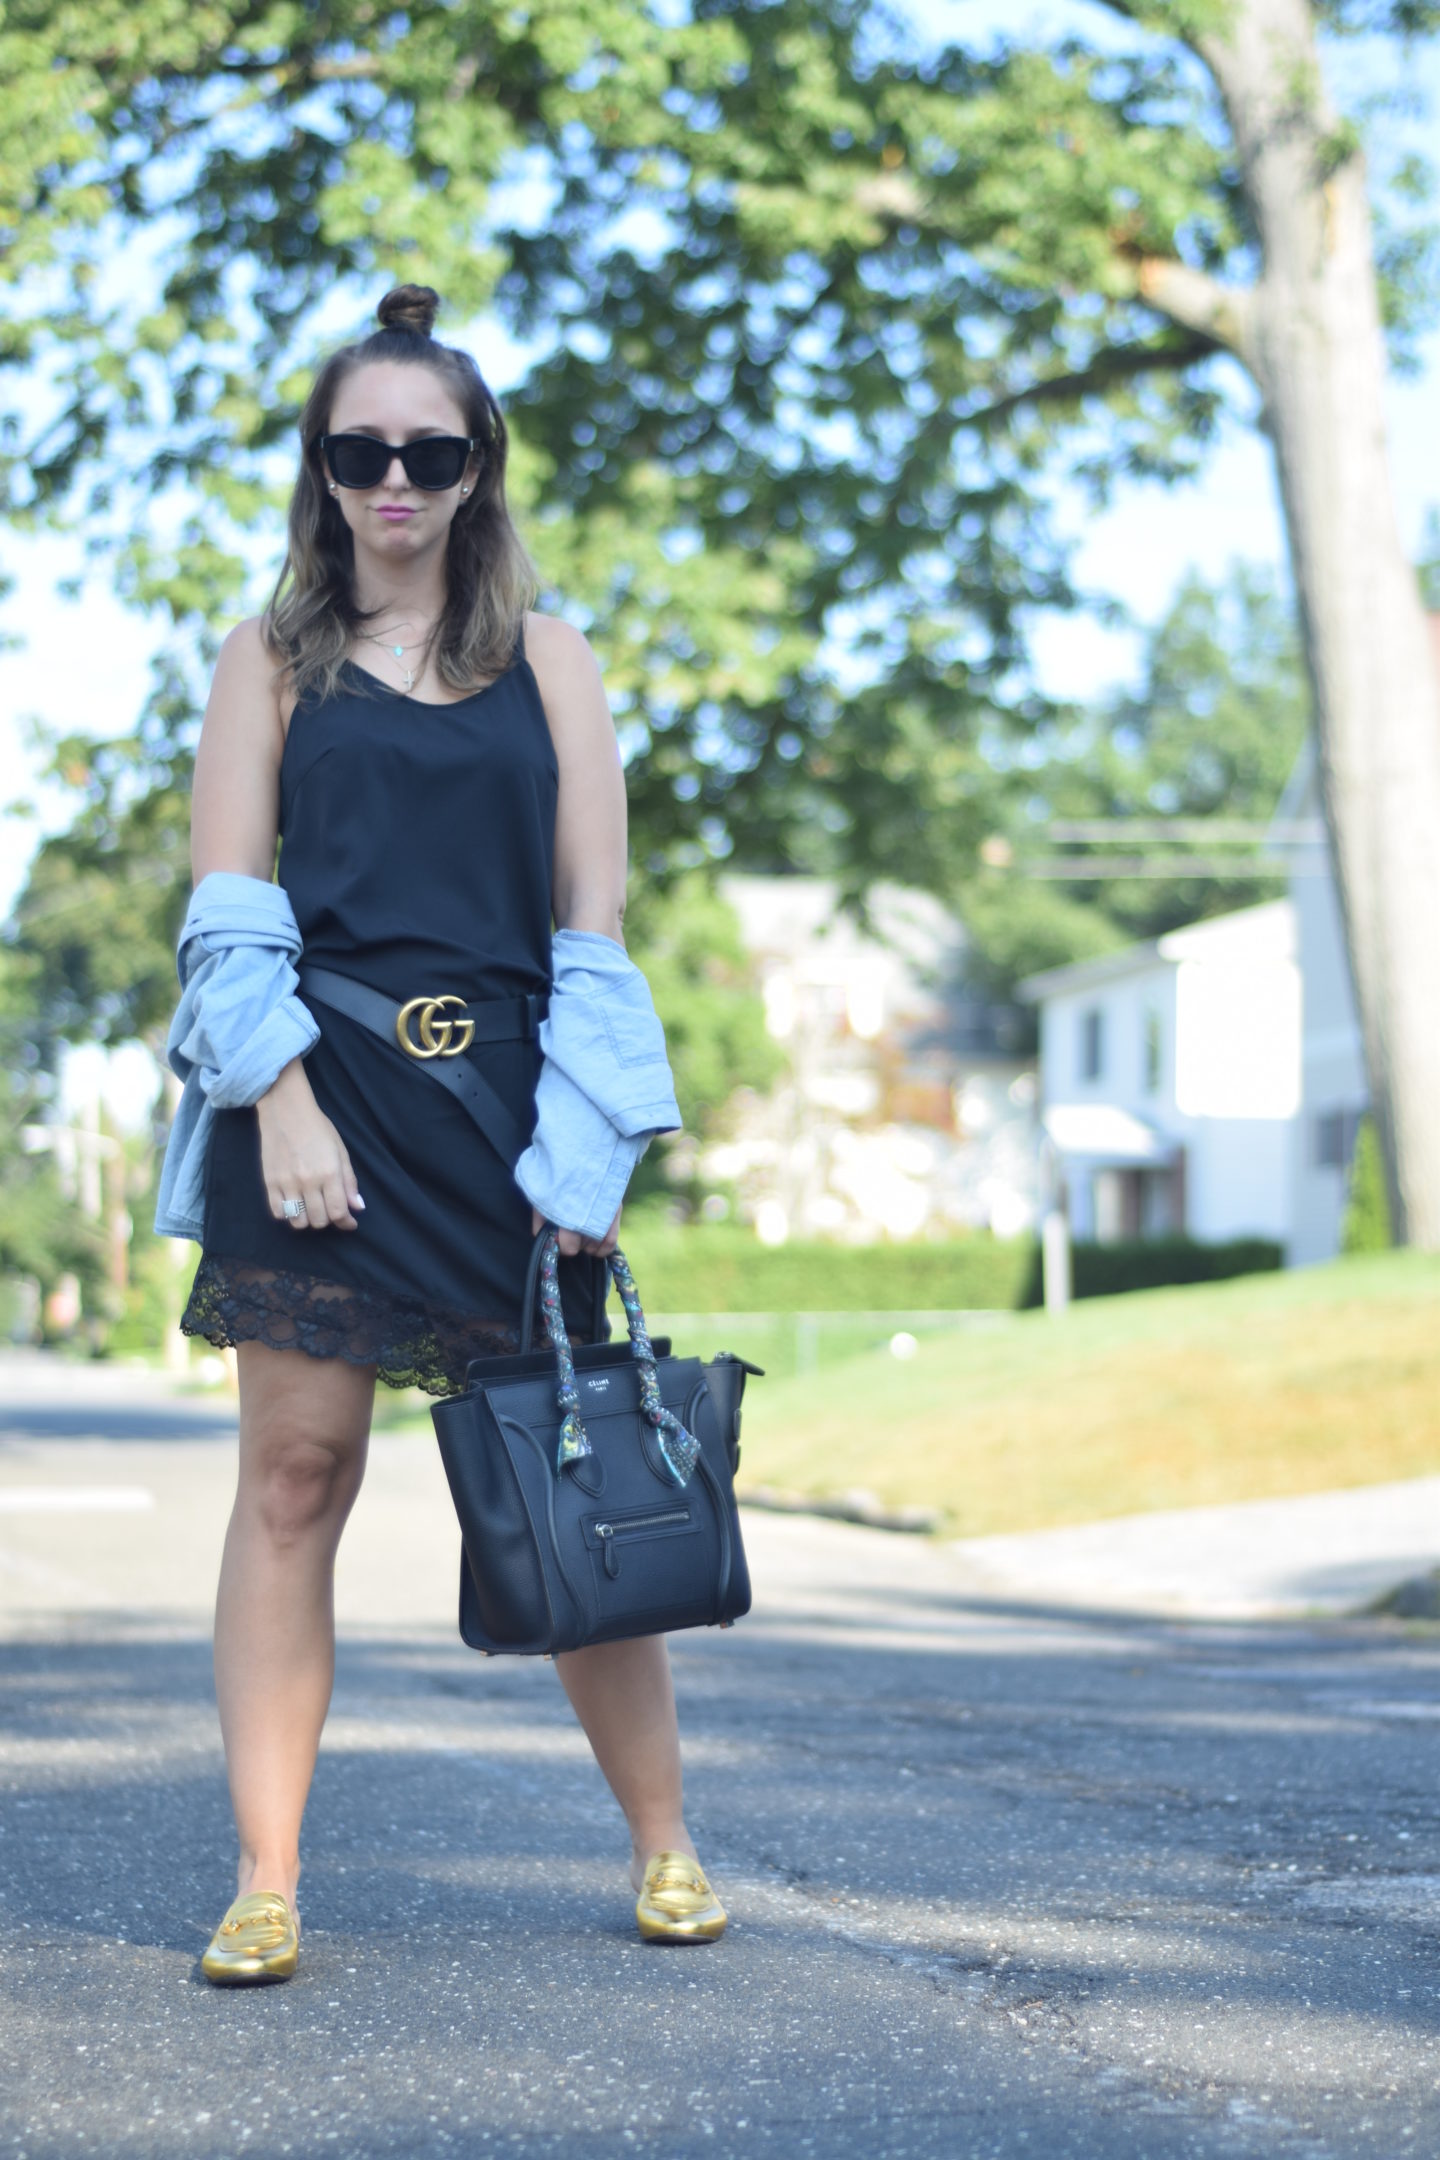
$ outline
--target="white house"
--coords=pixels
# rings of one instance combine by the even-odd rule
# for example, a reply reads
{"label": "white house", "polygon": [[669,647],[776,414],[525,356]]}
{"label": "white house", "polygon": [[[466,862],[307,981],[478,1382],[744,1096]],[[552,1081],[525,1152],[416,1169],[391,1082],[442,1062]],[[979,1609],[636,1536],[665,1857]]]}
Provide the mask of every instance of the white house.
{"label": "white house", "polygon": [[1304,987],[1301,1054],[1301,1105],[1291,1133],[1289,1263],[1300,1266],[1331,1259],[1339,1249],[1349,1170],[1359,1121],[1369,1102],[1362,1041],[1330,853],[1323,828],[1314,745],[1308,738],[1275,814],[1276,830],[1301,837],[1284,843],[1297,930],[1297,953]]}
{"label": "white house", "polygon": [[964,989],[964,928],[933,895],[882,882],[867,895],[875,934],[864,934],[839,906],[836,884],[822,877],[722,875],[719,890],[736,911],[745,947],[755,962],[770,1032],[785,1048],[789,1071],[767,1094],[741,1088],[729,1108],[729,1133],[695,1152],[691,1167],[735,1189],[740,1211],[768,1241],[816,1235],[845,1241],[942,1236],[969,1225],[1014,1235],[1035,1221],[1037,1160],[1033,1073],[1015,1008],[987,1001]]}
{"label": "white house", "polygon": [[1116,953],[1030,977],[1020,994],[1039,1008],[1041,1114],[1066,1179],[1073,1235],[1105,1241],[1182,1232],[1209,1242],[1251,1234],[1289,1241],[1291,1136],[1301,1094],[1301,985],[1295,906],[1283,899],[1195,924]]}

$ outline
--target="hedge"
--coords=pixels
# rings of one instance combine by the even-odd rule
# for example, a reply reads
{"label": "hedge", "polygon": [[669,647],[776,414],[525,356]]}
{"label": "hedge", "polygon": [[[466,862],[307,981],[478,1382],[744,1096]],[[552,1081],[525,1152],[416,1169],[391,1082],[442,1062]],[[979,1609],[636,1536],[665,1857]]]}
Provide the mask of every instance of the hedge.
{"label": "hedge", "polygon": [[[620,1241],[634,1273],[643,1306],[657,1313],[1012,1310],[1041,1303],[1039,1250],[1032,1238],[998,1239],[980,1232],[939,1241],[880,1242],[858,1247],[818,1240],[793,1240],[780,1247],[764,1247],[745,1224],[679,1225],[640,1209],[622,1220]],[[1281,1246],[1256,1237],[1212,1244],[1182,1238],[1108,1245],[1077,1243],[1072,1250],[1073,1295],[1085,1298],[1160,1286],[1207,1282],[1281,1267]]]}
{"label": "hedge", "polygon": [[[1254,1273],[1278,1270],[1283,1264],[1283,1248],[1275,1241],[1254,1237],[1211,1243],[1180,1237],[1104,1244],[1077,1242],[1072,1245],[1072,1292],[1076,1299],[1119,1294],[1151,1288],[1209,1282]],[[1022,1302],[1027,1308],[1042,1304],[1042,1281],[1038,1249],[1032,1249]]]}
{"label": "hedge", "polygon": [[745,1224],[677,1225],[639,1211],[622,1217],[619,1242],[633,1270],[642,1305],[658,1313],[1014,1309],[1020,1300],[1031,1259],[1031,1239],[999,1240],[982,1232],[938,1241],[887,1242],[858,1247],[818,1240],[798,1240],[767,1248]]}

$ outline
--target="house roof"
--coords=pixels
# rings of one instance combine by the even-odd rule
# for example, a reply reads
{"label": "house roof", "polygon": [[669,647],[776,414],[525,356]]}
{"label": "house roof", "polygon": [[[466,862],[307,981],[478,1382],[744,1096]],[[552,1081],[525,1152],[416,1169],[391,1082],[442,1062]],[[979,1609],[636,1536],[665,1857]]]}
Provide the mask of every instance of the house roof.
{"label": "house roof", "polygon": [[1038,1004],[1060,991],[1068,992],[1095,986],[1157,965],[1161,960],[1160,940],[1153,940],[1126,946],[1094,958],[1038,973],[1023,979],[1016,987],[1016,995],[1022,1002]]}
{"label": "house roof", "polygon": [[1017,997],[1028,1003],[1041,1003],[1052,996],[1083,991],[1111,981],[1190,959],[1218,962],[1228,958],[1291,958],[1296,948],[1293,904],[1284,898],[1185,925],[1158,938],[1124,947],[1114,952],[1027,977],[1017,988]]}

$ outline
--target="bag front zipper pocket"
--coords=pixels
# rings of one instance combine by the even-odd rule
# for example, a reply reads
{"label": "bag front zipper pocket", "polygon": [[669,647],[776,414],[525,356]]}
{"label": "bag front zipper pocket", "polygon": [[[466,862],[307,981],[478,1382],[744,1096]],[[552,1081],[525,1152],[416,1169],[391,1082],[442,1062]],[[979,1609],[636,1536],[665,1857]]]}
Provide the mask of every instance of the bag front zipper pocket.
{"label": "bag front zipper pocket", "polygon": [[592,1535],[603,1555],[605,1573],[613,1581],[621,1575],[620,1546],[631,1538],[661,1536],[683,1532],[692,1526],[692,1511],[689,1504],[668,1509],[596,1519],[586,1524],[588,1542]]}

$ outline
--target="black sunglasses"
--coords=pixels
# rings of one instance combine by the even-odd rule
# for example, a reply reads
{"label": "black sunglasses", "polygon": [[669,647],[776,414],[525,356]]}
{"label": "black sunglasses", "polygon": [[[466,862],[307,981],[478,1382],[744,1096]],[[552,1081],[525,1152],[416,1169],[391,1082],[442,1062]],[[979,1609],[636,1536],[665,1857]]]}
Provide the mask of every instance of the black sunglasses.
{"label": "black sunglasses", "polygon": [[457,485],[472,454],[482,447],[477,439],[454,436],[423,437],[399,446],[357,432],[321,435],[316,446],[327,456],[331,473],[339,486],[368,490],[381,484],[397,455],[411,484],[424,491],[445,491]]}

